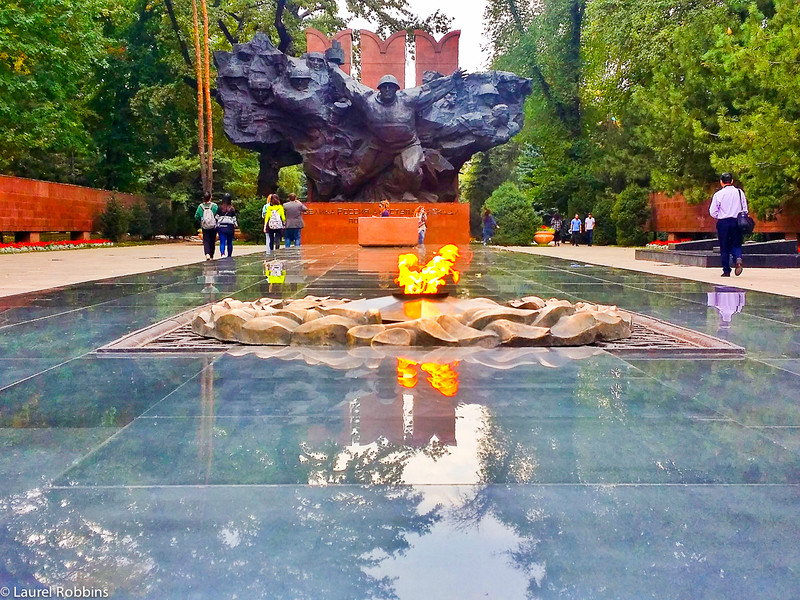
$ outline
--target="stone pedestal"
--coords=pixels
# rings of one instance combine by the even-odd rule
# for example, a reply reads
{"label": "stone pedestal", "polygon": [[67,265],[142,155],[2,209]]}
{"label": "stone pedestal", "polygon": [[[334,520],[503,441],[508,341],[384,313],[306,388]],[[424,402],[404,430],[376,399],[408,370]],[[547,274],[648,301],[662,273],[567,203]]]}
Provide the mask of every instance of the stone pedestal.
{"label": "stone pedestal", "polygon": [[416,246],[418,239],[417,219],[413,217],[359,217],[358,222],[358,243],[362,246]]}
{"label": "stone pedestal", "polygon": [[[359,219],[363,217],[377,217],[380,213],[378,204],[358,202],[307,202],[308,212],[304,214],[304,228],[302,232],[302,244],[359,244]],[[460,203],[426,203],[425,205],[428,214],[425,244],[429,246],[443,245],[450,243],[461,245],[468,244],[470,240],[469,223],[469,205]],[[408,203],[392,202],[390,210],[390,217],[380,218],[384,220],[394,217],[404,217],[413,221],[414,237],[413,244],[417,241],[417,221],[413,214],[420,203]]]}

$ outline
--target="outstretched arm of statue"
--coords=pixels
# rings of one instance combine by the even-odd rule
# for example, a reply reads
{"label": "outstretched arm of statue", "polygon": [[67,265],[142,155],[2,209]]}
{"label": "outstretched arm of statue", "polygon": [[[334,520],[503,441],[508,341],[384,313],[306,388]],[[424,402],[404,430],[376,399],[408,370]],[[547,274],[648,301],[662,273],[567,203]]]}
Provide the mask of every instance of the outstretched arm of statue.
{"label": "outstretched arm of statue", "polygon": [[408,95],[416,95],[415,102],[417,110],[423,110],[442,98],[455,89],[456,83],[462,81],[466,74],[463,70],[458,69],[449,77],[441,77],[411,90],[405,90]]}
{"label": "outstretched arm of statue", "polygon": [[330,67],[329,75],[337,91],[343,96],[352,102],[356,107],[361,108],[365,107],[369,98],[376,93],[373,89],[362,84],[346,74],[335,64],[329,63]]}

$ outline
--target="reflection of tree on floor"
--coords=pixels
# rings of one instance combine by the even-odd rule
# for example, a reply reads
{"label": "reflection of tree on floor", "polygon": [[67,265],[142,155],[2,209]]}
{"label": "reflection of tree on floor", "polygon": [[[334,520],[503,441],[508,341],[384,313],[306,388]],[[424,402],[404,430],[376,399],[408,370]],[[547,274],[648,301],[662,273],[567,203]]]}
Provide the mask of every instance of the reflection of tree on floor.
{"label": "reflection of tree on floor", "polygon": [[204,368],[200,375],[201,393],[201,417],[198,421],[198,428],[196,440],[198,459],[198,464],[205,467],[205,474],[204,483],[209,484],[212,469],[213,459],[214,415],[214,368],[213,359],[203,358]]}

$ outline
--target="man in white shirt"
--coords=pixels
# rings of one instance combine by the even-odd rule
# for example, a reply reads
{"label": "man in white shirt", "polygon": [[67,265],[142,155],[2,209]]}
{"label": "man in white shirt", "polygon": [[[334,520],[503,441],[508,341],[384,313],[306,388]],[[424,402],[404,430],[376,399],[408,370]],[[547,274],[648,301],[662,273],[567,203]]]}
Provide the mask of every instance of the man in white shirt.
{"label": "man in white shirt", "polygon": [[595,220],[590,212],[584,222],[585,224],[584,229],[588,245],[588,246],[592,246],[593,238],[593,231],[595,224]]}
{"label": "man in white shirt", "polygon": [[733,185],[733,176],[729,173],[723,173],[720,178],[722,188],[714,194],[710,205],[709,214],[717,220],[717,230],[720,248],[721,264],[723,271],[722,277],[730,277],[731,270],[730,263],[730,256],[733,255],[735,266],[735,275],[739,276],[742,272],[742,234],[738,226],[737,216],[741,212],[747,212],[747,202],[744,193]]}

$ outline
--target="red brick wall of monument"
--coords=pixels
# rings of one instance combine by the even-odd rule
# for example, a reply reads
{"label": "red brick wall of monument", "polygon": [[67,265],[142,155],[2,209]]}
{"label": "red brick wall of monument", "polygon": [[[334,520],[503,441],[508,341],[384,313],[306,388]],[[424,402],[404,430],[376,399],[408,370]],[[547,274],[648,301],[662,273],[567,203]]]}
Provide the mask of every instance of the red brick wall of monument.
{"label": "red brick wall of monument", "polygon": [[[651,217],[648,228],[651,231],[658,231],[674,233],[716,233],[716,222],[708,212],[712,190],[709,195],[709,201],[698,205],[689,205],[682,194],[677,194],[670,196],[663,193],[654,193],[650,195],[651,207]],[[800,230],[800,211],[780,213],[775,220],[763,221],[756,219],[756,232],[763,233],[780,233],[796,235]]]}
{"label": "red brick wall of monument", "polygon": [[397,79],[401,88],[405,88],[406,31],[401,31],[396,33],[384,40],[374,33],[367,30],[361,30],[361,82],[365,85],[377,90],[377,84],[381,77],[388,74],[394,75]]}
{"label": "red brick wall of monument", "polygon": [[460,30],[451,31],[445,35],[437,42],[433,36],[421,30],[414,30],[416,54],[415,63],[416,86],[422,85],[422,77],[426,70],[437,71],[446,76],[451,75],[458,67]]}
{"label": "red brick wall of monument", "polygon": [[[94,231],[96,217],[102,212],[112,192],[85,187],[0,175],[0,232],[89,232]],[[130,205],[141,198],[131,194],[116,193],[117,198],[125,205]]]}
{"label": "red brick wall of monument", "polygon": [[[302,237],[302,244],[358,244],[358,217],[371,217],[380,218],[378,204],[353,202],[337,203],[310,202],[305,205],[310,209],[304,216],[304,226]],[[426,239],[426,245],[432,245],[452,243],[457,244],[468,244],[470,240],[469,225],[469,205],[460,203],[424,204],[428,214]],[[419,203],[391,203],[390,216],[412,217]]]}

